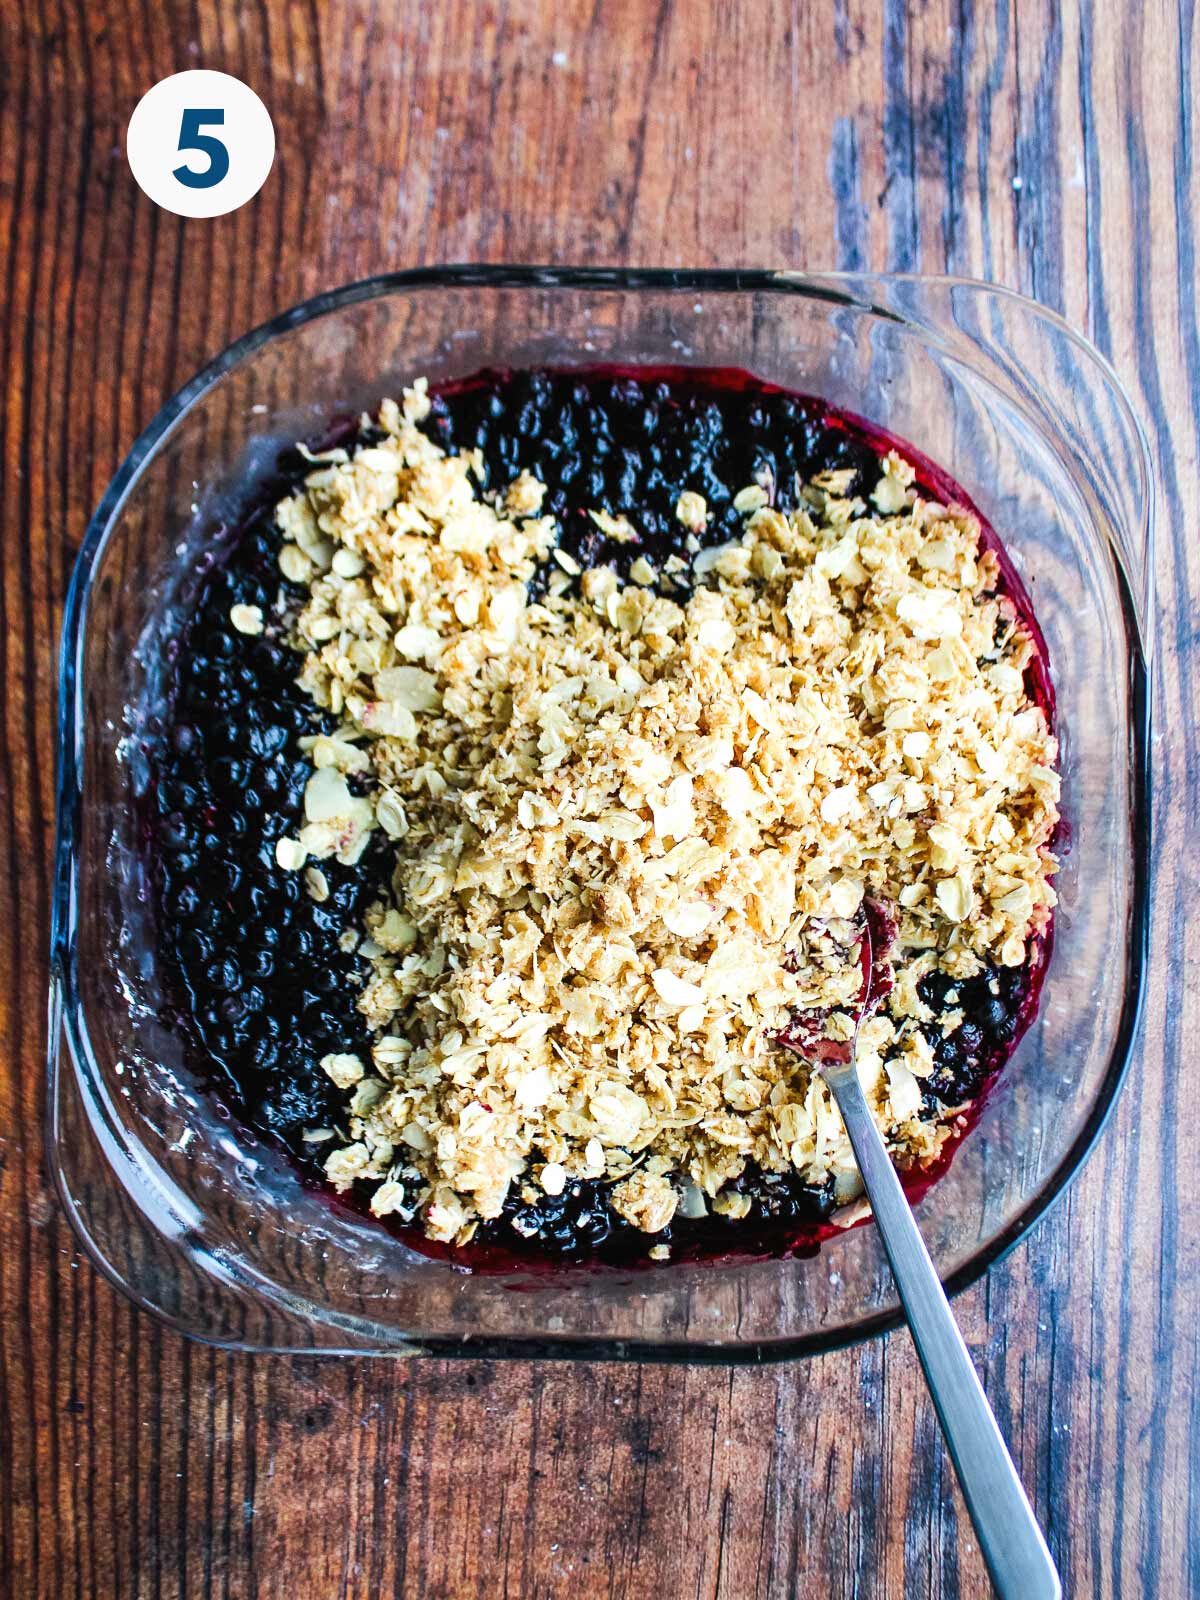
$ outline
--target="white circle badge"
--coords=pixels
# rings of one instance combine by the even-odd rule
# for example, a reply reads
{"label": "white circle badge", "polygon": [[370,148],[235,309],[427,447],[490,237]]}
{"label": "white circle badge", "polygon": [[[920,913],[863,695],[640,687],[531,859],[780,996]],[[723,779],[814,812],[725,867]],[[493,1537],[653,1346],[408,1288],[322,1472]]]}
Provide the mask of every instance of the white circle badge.
{"label": "white circle badge", "polygon": [[273,125],[264,103],[248,85],[223,72],[190,69],[159,81],[141,98],[130,119],[127,132],[127,159],[138,185],[156,204],[177,215],[192,218],[220,216],[233,211],[251,199],[264,184],[273,164],[275,144]]}

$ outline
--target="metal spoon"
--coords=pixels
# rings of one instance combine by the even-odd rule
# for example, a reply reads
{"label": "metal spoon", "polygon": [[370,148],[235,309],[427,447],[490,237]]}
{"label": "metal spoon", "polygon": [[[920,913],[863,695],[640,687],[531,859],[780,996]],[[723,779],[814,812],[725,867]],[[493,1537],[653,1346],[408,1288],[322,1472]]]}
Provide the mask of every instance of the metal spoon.
{"label": "metal spoon", "polygon": [[812,1062],[823,1074],[841,1112],[955,1470],[996,1591],[1003,1600],[1061,1600],[1061,1584],[1048,1549],[952,1313],[950,1306],[868,1104],[854,1064],[859,1027],[881,995],[869,915],[863,936],[864,983],[852,1041],[839,1049],[789,1031],[779,1042]]}

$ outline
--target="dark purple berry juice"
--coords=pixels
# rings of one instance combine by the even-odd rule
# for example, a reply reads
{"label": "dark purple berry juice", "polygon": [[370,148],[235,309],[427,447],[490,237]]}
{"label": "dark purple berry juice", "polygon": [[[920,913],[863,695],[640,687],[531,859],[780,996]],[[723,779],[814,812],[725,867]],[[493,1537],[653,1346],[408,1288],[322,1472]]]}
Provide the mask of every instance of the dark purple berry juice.
{"label": "dark purple berry juice", "polygon": [[[312,468],[297,450],[284,455],[269,493],[248,514],[228,558],[209,578],[178,657],[156,790],[153,838],[163,946],[171,985],[169,1019],[184,1039],[195,1071],[247,1126],[285,1149],[315,1185],[323,1185],[322,1146],[305,1141],[305,1131],[337,1124],[345,1099],[319,1066],[322,1056],[349,1050],[369,1059],[373,1039],[355,1004],[365,964],[342,945],[389,876],[389,844],[380,835],[356,865],[322,862],[329,896],[318,904],[275,860],[274,840],[298,830],[310,768],[298,740],[333,727],[295,682],[300,658],[281,640],[243,635],[230,624],[231,609],[242,604],[270,613],[281,588],[298,609],[306,593],[280,578],[273,508]],[[477,448],[484,461],[484,488],[503,486],[526,470],[547,486],[544,510],[558,519],[561,546],[584,568],[611,564],[623,578],[640,555],[660,573],[671,555],[691,561],[674,507],[684,489],[702,494],[710,512],[700,543],[719,546],[741,535],[733,497],[750,482],[770,483],[775,506],[794,509],[801,484],[825,469],[850,469],[852,494],[870,494],[883,456],[894,447],[916,468],[918,490],[928,498],[970,505],[962,490],[911,448],[845,413],[731,370],[600,368],[571,371],[486,372],[438,391],[423,429],[448,453]],[[647,1238],[609,1208],[603,1182],[571,1180],[562,1195],[524,1202],[514,1184],[501,1216],[482,1224],[466,1247],[431,1243],[411,1210],[379,1222],[419,1250],[477,1269],[587,1262],[617,1265],[645,1263]],[[1021,968],[989,968],[962,982],[935,971],[921,981],[920,995],[936,1019],[925,1027],[936,1065],[922,1089],[929,1111],[979,1101],[1035,1013],[1048,946],[1047,934]],[[672,1261],[809,1252],[835,1230],[833,1189],[750,1167],[728,1187],[750,1201],[745,1216],[676,1217],[652,1242],[669,1245]],[[1040,649],[1026,673],[1027,694],[1053,720],[1053,697],[1042,642],[1026,595],[993,532],[984,525],[983,540],[999,557],[1002,588]],[[643,539],[633,546],[607,537],[587,513],[633,514]],[[910,1175],[914,1193],[945,1169],[954,1140],[935,1166]],[[953,1005],[963,1012],[962,1024],[944,1038],[936,1017]],[[372,438],[349,423],[334,433],[347,445]]]}

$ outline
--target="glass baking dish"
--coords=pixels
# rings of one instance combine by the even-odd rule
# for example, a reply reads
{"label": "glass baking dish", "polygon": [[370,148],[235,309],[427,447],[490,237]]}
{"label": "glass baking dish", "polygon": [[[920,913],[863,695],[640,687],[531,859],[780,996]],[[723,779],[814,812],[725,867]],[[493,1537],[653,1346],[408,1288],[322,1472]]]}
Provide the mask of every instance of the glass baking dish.
{"label": "glass baking dish", "polygon": [[905,439],[958,480],[997,529],[1034,600],[1057,688],[1068,846],[1057,886],[1061,901],[1042,1008],[945,1177],[919,1203],[920,1224],[947,1287],[961,1290],[1012,1248],[1074,1176],[1102,1128],[1130,1059],[1143,991],[1149,883],[1147,776],[1151,610],[1152,487],[1144,439],[1111,367],[1055,315],[1001,288],[947,279],[790,274],[451,268],[381,276],[313,299],[239,340],[167,403],[121,465],[88,528],[70,589],[62,644],[56,868],[49,1047],[49,1156],[64,1206],[98,1267],[134,1301],[194,1337],[238,1348],[755,1361],[817,1352],[879,1332],[900,1320],[890,1274],[874,1227],[850,1229],[809,1258],[621,1272],[578,1269],[474,1276],[416,1254],[374,1225],[334,1208],[275,1154],[223,1115],[184,1068],[179,1040],[159,1021],[158,942],[141,819],[165,671],[214,543],[269,472],[277,448],[374,403],[420,373],[437,382],[490,365],[635,363],[737,367],[845,407]]}

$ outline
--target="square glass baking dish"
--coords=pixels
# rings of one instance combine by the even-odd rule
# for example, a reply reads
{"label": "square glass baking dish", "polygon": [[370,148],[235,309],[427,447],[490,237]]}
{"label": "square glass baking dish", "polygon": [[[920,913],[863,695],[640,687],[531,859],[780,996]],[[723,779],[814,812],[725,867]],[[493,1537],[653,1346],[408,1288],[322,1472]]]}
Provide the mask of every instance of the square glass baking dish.
{"label": "square glass baking dish", "polygon": [[275,1154],[222,1115],[185,1068],[179,1041],[159,1020],[157,937],[141,818],[166,668],[214,546],[270,470],[276,450],[426,374],[434,382],[492,365],[635,363],[737,367],[847,408],[905,439],[957,479],[997,529],[1030,593],[1046,639],[1057,696],[1068,844],[1057,886],[1061,900],[1042,1008],[945,1177],[919,1203],[920,1224],[948,1288],[962,1289],[1011,1248],[1071,1180],[1100,1132],[1129,1062],[1141,1003],[1148,917],[1148,752],[1152,491],[1146,444],[1119,383],[1104,359],[1053,314],[1001,288],[947,279],[791,274],[452,268],[382,276],[314,298],[238,341],[175,396],[139,438],[88,526],[68,598],[62,643],[57,836],[48,1072],[50,1162],[64,1206],[97,1266],[132,1299],[189,1335],[236,1348],[753,1361],[817,1352],[879,1332],[900,1320],[887,1263],[873,1226],[850,1229],[809,1258],[656,1269],[471,1275],[417,1255],[375,1226],[334,1209]]}

